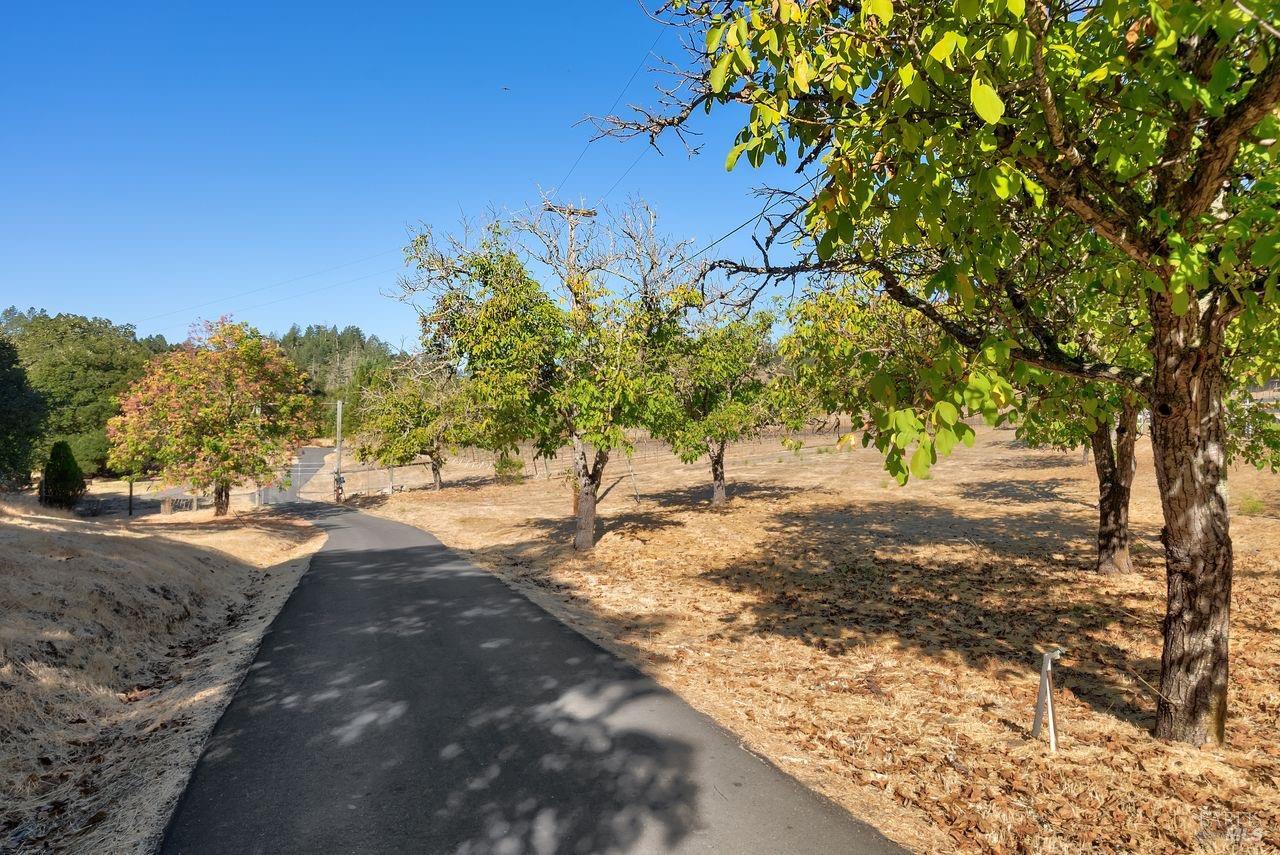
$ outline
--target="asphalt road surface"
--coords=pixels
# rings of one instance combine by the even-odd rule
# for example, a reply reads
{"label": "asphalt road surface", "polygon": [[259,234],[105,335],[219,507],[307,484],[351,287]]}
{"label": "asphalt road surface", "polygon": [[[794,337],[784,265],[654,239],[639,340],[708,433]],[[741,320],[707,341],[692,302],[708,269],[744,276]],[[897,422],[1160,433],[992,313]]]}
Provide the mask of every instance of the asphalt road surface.
{"label": "asphalt road surface", "polygon": [[[262,496],[264,504],[280,504],[299,500],[301,491],[305,486],[312,490],[321,489],[331,497],[333,488],[332,473],[321,474],[325,456],[334,450],[328,447],[308,446],[300,449],[298,457],[289,469],[287,482],[284,486],[264,488]],[[320,478],[316,485],[308,485],[312,478]]]}
{"label": "asphalt road surface", "polygon": [[329,538],[268,633],[244,681],[218,724],[170,823],[162,853],[453,853],[508,855],[528,853],[868,853],[903,852],[883,836],[740,747],[738,739],[617,658],[596,646],[490,575],[473,567],[418,529],[335,506],[310,505]]}

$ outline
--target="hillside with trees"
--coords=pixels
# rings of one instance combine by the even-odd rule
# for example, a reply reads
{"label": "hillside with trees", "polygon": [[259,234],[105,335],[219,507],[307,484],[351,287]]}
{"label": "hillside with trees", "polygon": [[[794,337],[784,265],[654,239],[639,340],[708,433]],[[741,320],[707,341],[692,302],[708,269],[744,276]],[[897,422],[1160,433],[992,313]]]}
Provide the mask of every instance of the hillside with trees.
{"label": "hillside with trees", "polygon": [[[359,429],[363,411],[360,405],[363,390],[372,382],[378,371],[390,365],[395,357],[394,349],[376,336],[366,334],[358,327],[349,325],[340,329],[336,326],[310,325],[303,328],[295,324],[277,339],[284,352],[307,376],[311,389],[327,405],[340,399],[344,400],[346,428],[353,432]],[[332,436],[334,429],[332,413],[317,411],[316,436]]]}
{"label": "hillside with trees", "polygon": [[30,386],[43,401],[41,438],[33,453],[42,460],[57,441],[66,441],[78,464],[88,473],[102,472],[106,467],[108,448],[105,425],[116,409],[115,399],[140,375],[149,358],[168,349],[168,344],[161,335],[138,340],[132,326],[73,314],[51,315],[35,308],[22,313],[12,306],[0,315],[0,334],[12,340]]}

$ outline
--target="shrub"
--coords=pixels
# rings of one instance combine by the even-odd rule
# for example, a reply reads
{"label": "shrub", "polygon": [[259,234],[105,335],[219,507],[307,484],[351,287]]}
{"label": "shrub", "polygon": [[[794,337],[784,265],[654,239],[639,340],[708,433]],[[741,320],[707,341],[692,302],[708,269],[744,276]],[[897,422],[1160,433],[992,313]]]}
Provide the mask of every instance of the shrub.
{"label": "shrub", "polygon": [[67,441],[58,441],[52,447],[48,461],[43,468],[38,497],[40,504],[68,509],[74,508],[87,490],[84,475],[73,454]]}
{"label": "shrub", "polygon": [[495,460],[495,473],[497,480],[501,483],[514,483],[520,481],[524,474],[524,464],[522,459],[503,454]]}
{"label": "shrub", "polygon": [[1260,515],[1265,514],[1267,507],[1266,503],[1261,499],[1251,495],[1246,494],[1239,499],[1239,512],[1243,515]]}

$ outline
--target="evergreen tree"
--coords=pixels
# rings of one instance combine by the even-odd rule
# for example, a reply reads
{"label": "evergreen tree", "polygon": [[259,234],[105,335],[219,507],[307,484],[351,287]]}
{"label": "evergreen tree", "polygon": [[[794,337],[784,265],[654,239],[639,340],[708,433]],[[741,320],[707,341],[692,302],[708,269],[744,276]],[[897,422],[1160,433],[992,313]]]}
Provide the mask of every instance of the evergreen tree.
{"label": "evergreen tree", "polygon": [[[345,429],[352,433],[359,430],[364,409],[361,405],[363,393],[376,373],[392,364],[393,352],[390,346],[375,336],[367,336],[358,327],[350,325],[341,329],[336,326],[308,325],[305,330],[294,324],[277,340],[285,354],[308,375],[310,387],[314,395],[325,402],[344,400]],[[314,432],[323,435],[332,435],[333,424],[328,415],[331,411],[328,407],[316,409],[318,421]]]}
{"label": "evergreen tree", "polygon": [[37,392],[31,388],[13,343],[0,335],[0,487],[22,486],[29,482],[34,451],[41,432],[44,409],[43,402]]}
{"label": "evergreen tree", "polygon": [[38,495],[39,502],[43,505],[67,509],[73,509],[87,490],[84,474],[76,460],[67,441],[58,441],[53,444],[49,458],[42,471]]}

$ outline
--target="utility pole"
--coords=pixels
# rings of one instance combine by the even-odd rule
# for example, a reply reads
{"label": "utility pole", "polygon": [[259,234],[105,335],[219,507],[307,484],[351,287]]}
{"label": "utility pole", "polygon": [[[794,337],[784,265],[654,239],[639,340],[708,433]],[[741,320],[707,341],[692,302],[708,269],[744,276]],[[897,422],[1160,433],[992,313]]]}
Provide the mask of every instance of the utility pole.
{"label": "utility pole", "polygon": [[567,205],[557,205],[549,201],[544,203],[544,210],[559,215],[565,219],[567,226],[567,239],[565,261],[565,283],[574,299],[584,311],[588,308],[587,301],[581,291],[585,283],[581,281],[582,276],[577,267],[577,245],[575,239],[575,230],[579,220],[595,218],[598,214],[596,210]]}
{"label": "utility pole", "polygon": [[[575,485],[573,508],[575,520],[574,549],[581,551],[592,549],[595,541],[594,533],[600,473],[598,464],[601,459],[598,450],[588,448],[574,414],[569,417],[570,426],[569,433],[572,444]],[[579,221],[597,216],[596,210],[567,205],[556,205],[549,201],[543,205],[546,211],[564,218],[567,230],[562,276],[573,303],[569,321],[576,327],[589,327],[592,322],[592,306],[587,274],[579,268],[576,229]]]}
{"label": "utility pole", "polygon": [[341,503],[343,494],[342,457],[342,434],[343,412],[343,402],[340,398],[336,403],[335,473],[334,478],[335,500]]}

